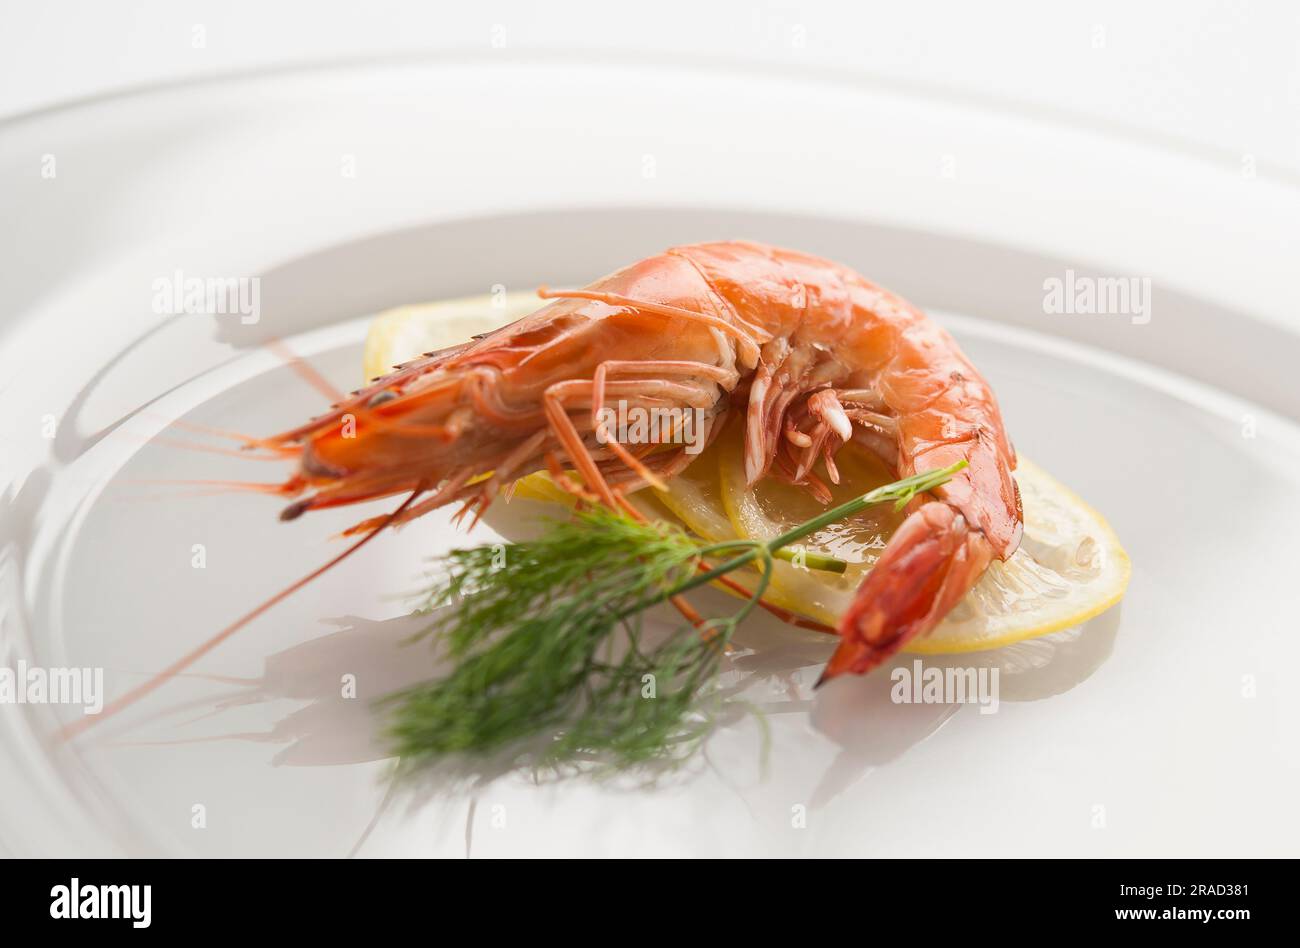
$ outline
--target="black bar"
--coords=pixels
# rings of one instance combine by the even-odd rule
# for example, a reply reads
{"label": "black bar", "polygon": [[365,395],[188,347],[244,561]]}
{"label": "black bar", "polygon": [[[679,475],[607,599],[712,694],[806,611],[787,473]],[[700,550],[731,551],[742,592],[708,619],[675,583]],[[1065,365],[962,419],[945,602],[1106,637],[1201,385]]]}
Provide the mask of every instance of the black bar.
{"label": "black bar", "polygon": [[[333,934],[395,920],[428,926],[430,937],[467,923],[495,920],[549,919],[548,928],[570,918],[579,925],[606,914],[636,927],[638,917],[666,936],[674,923],[668,905],[691,903],[679,920],[684,927],[712,902],[740,925],[749,912],[758,923],[779,904],[793,925],[810,908],[809,922],[840,911],[844,926],[875,924],[885,914],[900,924],[923,924],[924,931],[990,932],[1009,923],[1051,925],[1071,932],[1098,928],[1180,933],[1196,928],[1231,935],[1254,923],[1283,923],[1291,906],[1283,907],[1297,866],[1289,861],[1186,860],[975,860],[842,861],[828,864],[714,861],[704,865],[642,866],[630,860],[614,868],[573,863],[556,872],[524,861],[440,861],[217,860],[129,861],[40,860],[7,862],[1,897],[7,934],[37,927],[52,932],[72,926],[129,934],[153,932],[249,933],[256,918],[291,919],[295,934]],[[119,906],[118,918],[54,918],[66,909],[74,878],[85,905]],[[103,892],[109,886],[148,886],[148,927],[143,926],[143,890]]]}

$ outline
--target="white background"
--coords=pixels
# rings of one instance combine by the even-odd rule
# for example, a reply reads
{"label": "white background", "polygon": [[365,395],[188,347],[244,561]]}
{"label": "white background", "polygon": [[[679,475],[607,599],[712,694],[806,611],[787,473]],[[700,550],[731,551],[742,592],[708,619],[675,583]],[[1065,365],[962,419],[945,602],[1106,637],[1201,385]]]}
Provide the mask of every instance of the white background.
{"label": "white background", "polygon": [[0,36],[0,117],[83,97],[161,82],[337,59],[424,55],[498,47],[504,57],[550,52],[571,58],[633,56],[649,59],[760,63],[777,70],[833,70],[1063,112],[1214,150],[1226,160],[1256,159],[1262,171],[1300,171],[1300,4],[1281,2],[1095,2],[1066,5],[1043,3],[888,3],[785,0],[741,4],[667,0],[651,4],[492,2],[266,2],[262,0],[19,3],[7,0]]}

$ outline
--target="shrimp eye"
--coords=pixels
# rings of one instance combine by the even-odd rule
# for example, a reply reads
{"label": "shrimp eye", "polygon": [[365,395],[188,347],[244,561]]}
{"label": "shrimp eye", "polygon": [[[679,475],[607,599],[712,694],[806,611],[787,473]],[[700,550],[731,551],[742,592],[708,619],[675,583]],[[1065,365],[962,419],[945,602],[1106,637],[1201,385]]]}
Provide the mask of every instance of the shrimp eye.
{"label": "shrimp eye", "polygon": [[305,499],[293,503],[284,508],[279,515],[279,519],[286,522],[291,521],[296,519],[310,507],[310,499]]}
{"label": "shrimp eye", "polygon": [[373,408],[383,404],[396,398],[396,394],[390,390],[384,390],[371,397],[367,403],[367,407]]}

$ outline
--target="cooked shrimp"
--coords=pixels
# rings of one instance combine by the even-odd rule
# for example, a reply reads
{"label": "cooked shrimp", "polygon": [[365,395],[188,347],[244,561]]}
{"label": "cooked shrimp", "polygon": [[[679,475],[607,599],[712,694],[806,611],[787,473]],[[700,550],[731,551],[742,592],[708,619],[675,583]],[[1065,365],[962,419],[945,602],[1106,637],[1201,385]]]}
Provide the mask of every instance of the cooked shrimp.
{"label": "cooked shrimp", "polygon": [[[619,270],[579,291],[538,291],[552,301],[531,315],[480,338],[403,364],[303,426],[257,443],[262,447],[298,453],[298,470],[278,491],[299,498],[281,513],[284,520],[315,510],[400,494],[409,495],[394,513],[359,524],[348,532],[366,534],[346,555],[380,531],[451,503],[481,513],[501,491],[534,470],[577,471],[584,485],[558,475],[559,485],[614,507],[630,491],[661,483],[683,470],[696,455],[662,445],[625,445],[611,439],[599,419],[609,398],[640,408],[698,408],[711,437],[730,413],[743,420],[746,478],[778,477],[830,499],[816,466],[838,483],[834,454],[851,439],[878,453],[903,477],[966,460],[969,465],[931,495],[918,497],[840,623],[841,643],[822,678],[867,671],[939,622],[981,576],[993,557],[1008,558],[1018,546],[1022,524],[1013,450],[989,386],[944,331],[916,308],[839,264],[796,252],[743,241],[677,247]],[[168,670],[172,674],[211,646],[194,651]],[[225,638],[260,610],[218,634]]]}
{"label": "cooked shrimp", "polygon": [[990,388],[948,334],[914,307],[842,266],[808,255],[751,243],[727,242],[679,247],[624,268],[576,292],[540,291],[556,300],[530,316],[470,343],[404,364],[315,421],[271,441],[304,445],[299,472],[287,487],[313,491],[284,515],[416,490],[430,495],[401,513],[398,523],[457,500],[481,511],[510,482],[540,468],[558,469],[560,456],[583,476],[587,493],[613,506],[617,494],[670,478],[693,460],[685,450],[638,453],[600,432],[600,408],[612,397],[640,407],[702,408],[712,432],[729,412],[743,413],[747,480],[775,476],[826,493],[813,467],[820,461],[835,482],[834,453],[851,438],[880,454],[902,477],[966,460],[969,466],[928,498],[919,498],[862,586],[839,628],[843,640],[825,675],[867,671],[938,622],[976,582],[994,556],[1004,559],[1016,551],[1022,525],[1013,451]]}

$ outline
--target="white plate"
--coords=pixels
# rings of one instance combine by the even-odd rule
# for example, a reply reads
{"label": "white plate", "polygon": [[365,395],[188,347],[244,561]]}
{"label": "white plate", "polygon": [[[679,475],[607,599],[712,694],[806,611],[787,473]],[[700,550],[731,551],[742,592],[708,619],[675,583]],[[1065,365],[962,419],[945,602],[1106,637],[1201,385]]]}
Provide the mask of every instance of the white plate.
{"label": "white plate", "polygon": [[[986,655],[1005,670],[999,713],[890,705],[879,677],[837,684],[810,703],[820,644],[763,626],[773,742],[762,780],[753,721],[716,736],[700,773],[653,791],[501,781],[469,798],[388,799],[364,702],[336,699],[341,674],[357,674],[363,699],[417,673],[400,614],[422,559],[460,540],[438,516],[386,538],[243,632],[126,717],[70,747],[51,741],[56,715],[39,706],[0,706],[1,842],[10,853],[463,854],[470,828],[475,854],[1294,854],[1300,834],[1292,808],[1300,770],[1288,674],[1300,656],[1291,538],[1300,532],[1300,395],[1289,374],[1300,352],[1288,256],[1300,215],[1295,189],[1151,146],[862,86],[703,72],[467,61],[351,69],[192,86],[50,113],[0,126],[0,166],[28,182],[5,193],[5,305],[0,390],[4,411],[3,631],[6,662],[105,667],[110,691],[123,691],[330,554],[330,535],[369,511],[325,512],[280,525],[273,500],[253,495],[201,496],[144,481],[276,477],[280,468],[176,448],[169,419],[269,433],[320,409],[320,399],[260,345],[279,336],[343,388],[356,384],[363,314],[394,303],[541,283],[579,283],[671,243],[744,235],[839,257],[938,313],[997,388],[1016,445],[1106,513],[1134,558],[1134,579],[1124,605],[1073,636]],[[1043,314],[1043,281],[1065,272],[1153,278],[1152,321]],[[188,275],[261,277],[261,322],[156,315],[152,284],[179,269]]]}

